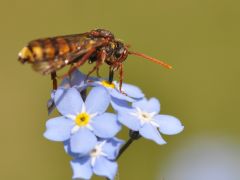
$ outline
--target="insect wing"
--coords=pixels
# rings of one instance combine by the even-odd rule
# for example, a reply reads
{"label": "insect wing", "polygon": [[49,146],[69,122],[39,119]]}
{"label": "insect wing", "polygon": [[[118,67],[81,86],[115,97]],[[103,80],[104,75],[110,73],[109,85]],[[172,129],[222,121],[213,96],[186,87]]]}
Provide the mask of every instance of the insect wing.
{"label": "insect wing", "polygon": [[[85,54],[90,51],[106,44],[108,42],[104,39],[100,38],[96,40],[93,40],[89,38],[83,37],[81,38],[83,39],[75,38],[73,37],[75,36],[69,36],[66,38],[69,38],[69,42],[74,43],[79,43],[78,47],[76,47],[76,50],[57,56],[55,59],[51,60],[48,59],[40,61],[35,61],[32,65],[32,66],[34,70],[43,74],[49,74],[62,68],[66,65],[71,64],[75,62],[80,59]],[[79,40],[78,41],[78,42],[75,41]]]}

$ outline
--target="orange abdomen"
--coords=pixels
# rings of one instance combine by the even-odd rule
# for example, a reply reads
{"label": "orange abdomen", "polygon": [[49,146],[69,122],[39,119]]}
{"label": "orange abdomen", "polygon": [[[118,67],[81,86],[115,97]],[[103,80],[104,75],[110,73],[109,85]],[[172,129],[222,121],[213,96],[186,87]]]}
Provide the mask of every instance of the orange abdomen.
{"label": "orange abdomen", "polygon": [[37,61],[49,61],[54,60],[61,56],[65,56],[64,55],[77,49],[77,47],[76,43],[72,42],[69,41],[69,40],[62,37],[57,37],[55,38],[48,38],[35,40],[31,41],[28,45],[21,50],[19,54],[19,61],[23,63],[27,62],[29,63],[33,63]]}

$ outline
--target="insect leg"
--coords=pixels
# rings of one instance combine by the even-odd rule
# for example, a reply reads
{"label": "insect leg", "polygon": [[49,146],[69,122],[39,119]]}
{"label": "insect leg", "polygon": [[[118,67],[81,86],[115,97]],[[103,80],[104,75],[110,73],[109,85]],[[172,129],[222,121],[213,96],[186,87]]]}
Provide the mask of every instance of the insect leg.
{"label": "insect leg", "polygon": [[96,64],[91,71],[89,71],[88,75],[87,73],[87,78],[95,71],[99,69],[99,68],[102,64],[101,61],[97,60],[99,61],[96,61]]}
{"label": "insect leg", "polygon": [[[54,100],[51,98],[50,98],[47,104],[48,114],[50,115],[53,110],[54,110],[55,106]],[[57,76],[56,71],[52,72],[51,73],[51,78],[53,86],[53,91],[57,89]]]}
{"label": "insect leg", "polygon": [[109,83],[112,83],[114,75],[114,71],[112,67],[110,65],[109,72],[109,80],[108,78]]}
{"label": "insect leg", "polygon": [[[79,67],[85,63],[92,54],[93,53],[94,53],[96,49],[94,48],[91,49],[85,54],[81,57],[82,58],[78,60],[77,63],[73,64],[70,68],[67,73],[66,73],[59,77],[63,79],[64,78],[71,75],[72,73],[73,72]],[[69,60],[70,62],[79,58],[75,57],[73,59]]]}
{"label": "insect leg", "polygon": [[89,74],[91,74],[95,71],[97,70],[98,72],[99,67],[105,62],[106,56],[106,51],[104,50],[100,52],[99,53],[98,55],[99,57],[96,62],[96,64],[90,72],[88,73],[87,78],[91,75]]}
{"label": "insect leg", "polygon": [[79,67],[85,63],[92,54],[94,51],[95,53],[95,50],[97,49],[93,48],[87,52],[82,58],[69,69],[68,74],[69,75],[73,72]]}
{"label": "insect leg", "polygon": [[99,68],[97,68],[96,71],[97,77],[101,78],[101,76],[99,72]]}
{"label": "insect leg", "polygon": [[123,65],[124,64],[120,63],[120,65],[119,69],[120,67],[119,72],[119,79],[120,77],[119,82],[119,89],[121,93],[123,93],[122,90],[123,76]]}
{"label": "insect leg", "polygon": [[56,90],[57,88],[57,76],[55,71],[53,72],[51,72],[51,77],[53,85],[53,90]]}

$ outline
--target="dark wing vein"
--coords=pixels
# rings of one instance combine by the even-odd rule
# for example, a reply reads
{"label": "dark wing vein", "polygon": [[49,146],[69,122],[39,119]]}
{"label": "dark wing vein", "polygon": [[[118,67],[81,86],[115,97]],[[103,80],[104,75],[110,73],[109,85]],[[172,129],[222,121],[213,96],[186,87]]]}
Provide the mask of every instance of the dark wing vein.
{"label": "dark wing vein", "polygon": [[[108,42],[103,39],[94,40],[94,41],[88,38],[86,38],[81,44],[79,50],[73,51],[75,52],[70,52],[63,55],[57,57],[53,60],[49,60],[37,61],[32,64],[33,69],[38,72],[45,75],[45,74],[49,74],[62,68],[66,65],[71,64],[81,57],[86,53],[92,49],[96,49],[106,44]],[[72,36],[69,36],[69,38],[72,38]]]}

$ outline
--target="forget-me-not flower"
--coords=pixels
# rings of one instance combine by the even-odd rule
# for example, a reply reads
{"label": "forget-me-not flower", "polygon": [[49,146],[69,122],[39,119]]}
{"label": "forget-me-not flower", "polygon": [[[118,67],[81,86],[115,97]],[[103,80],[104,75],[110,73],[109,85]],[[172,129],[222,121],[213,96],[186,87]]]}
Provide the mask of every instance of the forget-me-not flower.
{"label": "forget-me-not flower", "polygon": [[[86,75],[82,73],[77,69],[70,75],[72,76],[67,76],[63,79],[58,88],[63,88],[67,89],[73,87],[78,87],[79,92],[87,88],[87,84],[86,81],[87,77]],[[48,113],[49,115],[54,110],[55,106],[54,102],[54,98],[56,90],[54,90],[51,92],[51,96],[47,103]]]}
{"label": "forget-me-not flower", "polygon": [[84,74],[77,69],[77,71],[76,69],[73,73],[72,72],[70,76],[66,76],[62,81],[59,87],[69,88],[71,87],[78,86],[76,87],[81,88],[85,86],[87,78],[87,75]]}
{"label": "forget-me-not flower", "polygon": [[105,88],[109,93],[111,98],[111,104],[116,111],[117,111],[128,104],[129,102],[133,102],[140,99],[144,97],[144,95],[140,88],[137,87],[137,86],[125,83],[122,84],[122,87],[120,92],[119,85],[120,84],[115,81],[114,81],[111,83],[103,79],[97,79],[92,81],[93,80],[88,81],[88,86],[101,86]]}
{"label": "forget-me-not flower", "polygon": [[110,102],[110,98],[108,92],[104,88],[100,87],[94,87],[89,93],[87,97],[85,103],[82,99],[78,90],[74,88],[67,88],[69,89],[61,88],[57,89],[55,93],[54,100],[56,106],[58,110],[63,116],[58,117],[48,120],[46,124],[47,129],[44,135],[47,139],[55,141],[63,141],[70,140],[71,151],[78,153],[85,154],[91,151],[97,142],[97,137],[104,138],[112,138],[118,133],[121,128],[121,126],[117,120],[115,114],[105,112],[108,107]]}
{"label": "forget-me-not flower", "polygon": [[148,100],[144,98],[144,99],[132,103],[132,108],[125,108],[125,109],[118,112],[118,119],[119,121],[130,129],[134,131],[139,131],[140,135],[146,138],[154,141],[159,144],[163,144],[167,143],[165,141],[160,134],[160,133],[168,135],[173,135],[178,133],[182,131],[184,127],[182,125],[180,121],[176,118],[172,116],[168,115],[161,115],[159,114],[160,110],[160,105],[159,101],[155,98],[152,98]]}
{"label": "forget-me-not flower", "polygon": [[89,179],[92,177],[93,173],[100,176],[104,176],[111,180],[113,180],[116,174],[117,170],[117,164],[115,160],[118,154],[120,148],[123,143],[123,141],[116,138],[113,138],[109,139],[99,139],[92,151],[87,154],[84,155],[78,154],[71,152],[71,148],[69,145],[69,140],[64,143],[66,152],[75,158],[71,161],[71,165],[73,170],[73,179]]}

